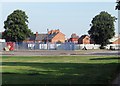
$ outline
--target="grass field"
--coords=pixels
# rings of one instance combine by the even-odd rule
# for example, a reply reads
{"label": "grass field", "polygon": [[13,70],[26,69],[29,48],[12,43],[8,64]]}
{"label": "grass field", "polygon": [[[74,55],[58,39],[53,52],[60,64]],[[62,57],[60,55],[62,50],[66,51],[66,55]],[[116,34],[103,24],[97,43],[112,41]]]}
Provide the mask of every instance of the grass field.
{"label": "grass field", "polygon": [[3,84],[107,84],[111,83],[111,82],[116,74],[118,66],[119,66],[118,61],[119,57],[111,56],[30,56],[21,56],[23,57],[17,56],[3,56],[2,59],[2,74]]}

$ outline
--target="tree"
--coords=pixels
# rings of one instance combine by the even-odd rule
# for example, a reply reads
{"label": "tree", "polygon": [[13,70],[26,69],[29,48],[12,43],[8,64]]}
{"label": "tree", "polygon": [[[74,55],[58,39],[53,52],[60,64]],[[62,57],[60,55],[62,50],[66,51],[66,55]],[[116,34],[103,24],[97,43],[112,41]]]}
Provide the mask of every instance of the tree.
{"label": "tree", "polygon": [[3,38],[6,39],[7,42],[11,41],[12,42],[21,42],[33,34],[29,28],[28,30],[28,18],[24,11],[20,10],[16,10],[8,16],[6,21],[4,21],[4,26],[5,30],[3,34]]}
{"label": "tree", "polygon": [[105,48],[103,47],[109,43],[109,39],[111,39],[115,34],[114,23],[116,19],[116,18],[112,16],[108,13],[104,11],[103,11],[101,12],[99,13],[101,14],[96,15],[91,22],[92,23],[91,26],[90,30],[88,32],[90,36],[94,41],[96,44],[100,44],[102,46],[99,48]]}
{"label": "tree", "polygon": [[117,3],[116,10],[120,10],[120,1],[115,2]]}

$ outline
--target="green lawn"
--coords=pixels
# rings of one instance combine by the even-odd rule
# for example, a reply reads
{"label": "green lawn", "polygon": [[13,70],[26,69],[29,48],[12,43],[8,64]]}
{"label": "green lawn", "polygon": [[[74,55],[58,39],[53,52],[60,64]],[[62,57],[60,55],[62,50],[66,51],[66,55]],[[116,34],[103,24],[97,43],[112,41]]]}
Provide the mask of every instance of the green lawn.
{"label": "green lawn", "polygon": [[111,83],[111,82],[116,74],[118,66],[118,59],[120,59],[120,57],[110,56],[33,56],[26,56],[22,57],[18,56],[3,56],[2,59],[2,73],[3,84],[107,84]]}

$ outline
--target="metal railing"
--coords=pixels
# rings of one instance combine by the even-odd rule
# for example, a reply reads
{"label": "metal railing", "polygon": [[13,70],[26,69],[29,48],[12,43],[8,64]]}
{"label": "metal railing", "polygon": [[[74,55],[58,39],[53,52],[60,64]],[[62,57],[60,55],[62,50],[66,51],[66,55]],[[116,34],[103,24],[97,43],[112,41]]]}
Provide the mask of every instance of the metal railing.
{"label": "metal railing", "polygon": [[[68,42],[59,44],[53,43],[43,44],[45,43],[32,43],[20,42],[16,42],[13,47],[15,51],[16,50],[80,50],[85,48],[88,49],[99,49],[100,45],[88,44],[76,44]],[[7,42],[3,42],[5,43],[0,43],[0,50],[3,50],[6,46],[7,48]]]}

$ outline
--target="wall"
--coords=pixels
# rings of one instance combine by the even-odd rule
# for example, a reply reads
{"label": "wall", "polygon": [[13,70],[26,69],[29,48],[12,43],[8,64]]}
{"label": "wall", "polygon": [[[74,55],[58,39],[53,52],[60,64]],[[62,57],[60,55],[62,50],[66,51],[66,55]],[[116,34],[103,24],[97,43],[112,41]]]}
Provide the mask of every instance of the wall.
{"label": "wall", "polygon": [[83,44],[90,44],[90,39],[87,35],[83,40]]}
{"label": "wall", "polygon": [[113,44],[120,44],[120,37],[119,39],[112,43]]}
{"label": "wall", "polygon": [[54,43],[60,41],[63,43],[65,42],[65,35],[60,32],[52,39],[52,41],[50,42]]}

